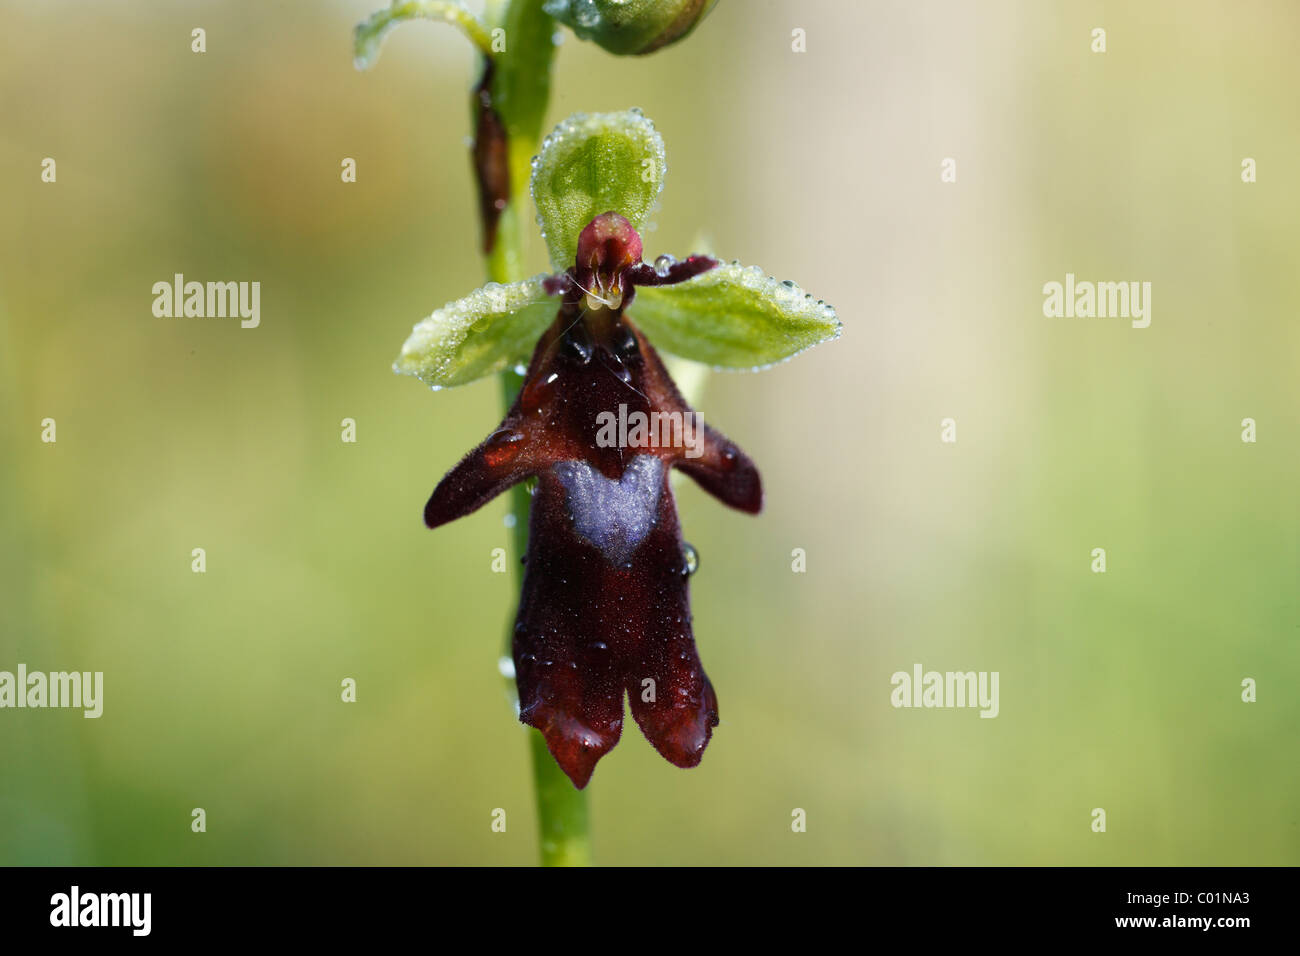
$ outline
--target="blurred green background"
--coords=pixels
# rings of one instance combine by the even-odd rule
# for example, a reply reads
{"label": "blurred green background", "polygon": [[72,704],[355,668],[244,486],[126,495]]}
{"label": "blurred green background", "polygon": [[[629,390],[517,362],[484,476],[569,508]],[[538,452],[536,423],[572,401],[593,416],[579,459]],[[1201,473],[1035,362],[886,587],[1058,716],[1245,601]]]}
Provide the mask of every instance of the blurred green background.
{"label": "blurred green background", "polygon": [[[700,408],[763,467],[768,507],[758,520],[725,510],[688,483],[678,492],[684,530],[703,558],[693,585],[697,637],[724,719],[699,769],[683,772],[660,760],[632,723],[591,784],[597,858],[604,863],[1300,864],[1298,396],[1298,8],[1293,2],[723,2],[689,41],[645,59],[617,59],[565,35],[550,116],[640,105],[666,137],[670,170],[646,256],[684,252],[705,232],[719,253],[794,279],[841,311],[844,339],[765,373],[713,375]],[[466,147],[471,48],[453,29],[425,23],[396,30],[373,71],[353,71],[350,28],[382,1],[6,3],[0,42],[0,670],[103,670],[105,716],[87,721],[76,711],[0,711],[0,863],[193,864],[532,864],[536,851],[527,746],[496,669],[515,584],[490,570],[492,548],[510,546],[504,499],[436,533],[421,527],[421,506],[438,477],[500,420],[495,382],[434,394],[388,369],[412,323],[482,281]],[[891,708],[889,675],[919,662],[928,669],[1000,671],[1001,714]],[[153,317],[151,285],[179,272],[194,280],[260,280],[262,323]],[[1042,317],[1043,282],[1086,279],[1152,281],[1152,323]],[[357,159],[358,183],[340,183],[341,158]],[[1242,158],[1258,160],[1258,183],[1241,183]],[[342,678],[357,679],[358,703],[340,702]],[[807,574],[791,573],[791,549],[807,549]],[[1107,548],[1108,573],[1090,572],[1094,547]],[[1240,441],[1242,418],[1257,419],[1258,443]],[[207,833],[190,832],[191,808],[207,810]],[[939,181],[943,157],[957,159],[957,183]],[[1244,677],[1258,680],[1258,703],[1240,702]],[[207,53],[189,51],[194,26],[207,29]],[[1090,52],[1092,28],[1106,28],[1108,52]],[[39,181],[45,156],[57,159],[57,184]],[[1106,834],[1090,831],[1092,807],[1108,811]],[[57,444],[39,440],[44,417],[57,419]],[[190,572],[194,547],[207,549],[207,573]],[[340,441],[342,418],[357,420],[357,443]],[[957,420],[958,442],[939,442],[945,417]],[[794,807],[807,810],[807,833],[790,832]],[[792,29],[806,30],[807,53],[791,52]],[[507,833],[489,828],[496,807],[508,812]]]}

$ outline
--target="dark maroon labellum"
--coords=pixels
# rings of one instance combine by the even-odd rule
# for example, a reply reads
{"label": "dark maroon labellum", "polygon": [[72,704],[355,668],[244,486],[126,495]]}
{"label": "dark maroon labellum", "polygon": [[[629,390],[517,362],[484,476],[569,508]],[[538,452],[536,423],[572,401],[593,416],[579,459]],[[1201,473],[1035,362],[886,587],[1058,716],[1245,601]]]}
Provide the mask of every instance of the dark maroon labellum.
{"label": "dark maroon labellum", "polygon": [[679,467],[725,504],[753,514],[761,509],[760,475],[748,457],[718,432],[705,426],[688,455],[685,446],[621,447],[598,439],[602,413],[676,413],[684,421],[695,420],[653,348],[623,313],[637,285],[682,281],[717,264],[707,257],[691,257],[661,275],[641,262],[641,240],[626,219],[609,212],[593,221],[580,235],[576,266],[553,281],[563,300],[557,316],[536,347],[520,393],[500,426],[442,480],[425,506],[425,523],[434,528],[473,511],[520,480],[536,477],[524,580],[513,642],[521,721],[541,730],[556,760],[579,789],[587,784],[597,761],[617,743],[622,729],[625,693],[641,731],[664,757],[679,767],[697,766],[718,720],[718,702],[697,654],[692,632],[688,581],[695,556],[682,539],[669,479],[670,468]]}

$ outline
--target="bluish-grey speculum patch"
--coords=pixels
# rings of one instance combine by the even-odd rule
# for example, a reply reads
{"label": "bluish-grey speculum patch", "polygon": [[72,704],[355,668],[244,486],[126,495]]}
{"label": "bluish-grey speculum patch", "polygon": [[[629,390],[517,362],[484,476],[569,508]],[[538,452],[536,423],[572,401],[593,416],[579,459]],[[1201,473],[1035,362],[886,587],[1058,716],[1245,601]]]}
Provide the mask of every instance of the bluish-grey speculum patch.
{"label": "bluish-grey speculum patch", "polygon": [[572,516],[576,533],[599,550],[610,563],[616,566],[626,564],[654,527],[658,511],[658,501],[664,487],[663,478],[664,464],[657,456],[637,455],[618,480],[607,478],[584,461],[560,462],[553,469],[565,489],[567,508]]}

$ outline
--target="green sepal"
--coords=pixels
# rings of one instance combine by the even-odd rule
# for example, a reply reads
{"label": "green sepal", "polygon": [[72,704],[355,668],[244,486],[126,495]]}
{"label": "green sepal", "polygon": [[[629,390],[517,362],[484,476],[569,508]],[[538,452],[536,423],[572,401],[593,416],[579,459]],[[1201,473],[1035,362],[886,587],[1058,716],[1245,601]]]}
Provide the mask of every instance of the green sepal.
{"label": "green sepal", "polygon": [[624,112],[573,115],[561,123],[543,140],[541,152],[534,160],[530,187],[554,270],[561,272],[573,266],[578,238],[583,228],[597,215],[612,211],[624,216],[638,231],[657,200],[665,171],[664,143],[650,120],[637,109]]}
{"label": "green sepal", "polygon": [[778,281],[756,267],[747,267],[726,263],[679,284],[640,287],[627,313],[657,348],[717,368],[757,370],[784,361],[816,345],[839,336],[842,327],[834,308],[808,294],[791,281]]}
{"label": "green sepal", "polygon": [[558,312],[559,300],[546,293],[543,283],[547,276],[541,274],[531,279],[509,284],[490,283],[461,299],[449,303],[415,325],[393,367],[396,373],[414,375],[434,389],[462,385],[528,360],[537,341]]}

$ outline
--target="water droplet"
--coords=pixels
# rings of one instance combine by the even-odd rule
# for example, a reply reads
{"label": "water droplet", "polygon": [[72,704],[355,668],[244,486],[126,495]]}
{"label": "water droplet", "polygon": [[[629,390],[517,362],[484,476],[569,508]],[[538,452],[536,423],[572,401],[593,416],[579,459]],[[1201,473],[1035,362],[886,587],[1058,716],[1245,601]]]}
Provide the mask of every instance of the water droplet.
{"label": "water droplet", "polygon": [[697,549],[687,542],[682,542],[682,552],[684,561],[683,574],[685,576],[693,575],[699,569],[699,555]]}
{"label": "water droplet", "polygon": [[522,447],[519,443],[525,438],[524,434],[517,430],[506,428],[501,428],[491,434],[485,442],[484,457],[487,463],[493,467],[497,467],[510,461],[518,454]]}
{"label": "water droplet", "polygon": [[590,29],[595,27],[601,22],[602,16],[594,0],[573,0],[571,8],[575,23],[581,27]]}
{"label": "water droplet", "polygon": [[498,661],[498,669],[501,676],[507,679],[514,679],[516,675],[514,660],[508,656],[501,656]]}
{"label": "water droplet", "polygon": [[524,364],[520,363],[515,365],[513,370],[515,374],[521,377],[525,376],[527,372],[527,368]]}
{"label": "water droplet", "polygon": [[665,254],[657,257],[654,263],[654,267],[656,274],[662,277],[667,276],[672,267],[677,261],[673,256]]}

